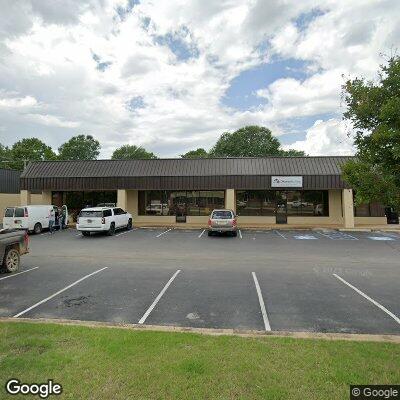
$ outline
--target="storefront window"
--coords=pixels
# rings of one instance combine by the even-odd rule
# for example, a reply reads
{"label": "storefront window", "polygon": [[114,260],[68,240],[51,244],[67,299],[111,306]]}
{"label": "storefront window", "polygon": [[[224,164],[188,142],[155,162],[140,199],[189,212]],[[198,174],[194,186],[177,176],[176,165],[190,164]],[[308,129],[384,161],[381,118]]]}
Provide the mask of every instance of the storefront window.
{"label": "storefront window", "polygon": [[288,215],[295,216],[328,216],[329,212],[328,191],[248,191],[242,190],[237,192],[236,198],[237,214],[244,216],[271,216],[275,215],[277,206],[285,208]]}
{"label": "storefront window", "polygon": [[139,191],[139,215],[177,215],[200,216],[205,216],[210,215],[211,211],[216,208],[224,208],[224,204],[225,200],[224,191]]}
{"label": "storefront window", "polygon": [[275,191],[246,191],[242,190],[236,192],[236,210],[238,215],[255,216],[273,216],[275,212],[276,202],[275,195]]}
{"label": "storefront window", "polygon": [[76,217],[83,208],[96,206],[102,203],[112,203],[116,204],[117,200],[117,191],[66,191],[62,192],[52,192],[52,204],[60,207],[67,204],[69,215],[71,215],[74,221],[76,221]]}

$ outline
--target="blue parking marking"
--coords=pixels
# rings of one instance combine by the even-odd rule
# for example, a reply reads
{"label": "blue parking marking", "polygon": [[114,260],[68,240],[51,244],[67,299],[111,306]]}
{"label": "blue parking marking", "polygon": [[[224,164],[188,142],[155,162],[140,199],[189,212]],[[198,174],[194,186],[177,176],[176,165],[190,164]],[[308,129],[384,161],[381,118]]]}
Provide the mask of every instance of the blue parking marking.
{"label": "blue parking marking", "polygon": [[391,237],[385,236],[368,236],[368,240],[369,239],[376,241],[394,241],[395,239]]}
{"label": "blue parking marking", "polygon": [[327,232],[317,232],[320,234],[332,240],[359,240],[356,237],[346,233],[338,231],[331,231]]}
{"label": "blue parking marking", "polygon": [[300,235],[294,235],[294,239],[301,240],[318,240],[317,237],[314,236],[309,234],[304,234]]}

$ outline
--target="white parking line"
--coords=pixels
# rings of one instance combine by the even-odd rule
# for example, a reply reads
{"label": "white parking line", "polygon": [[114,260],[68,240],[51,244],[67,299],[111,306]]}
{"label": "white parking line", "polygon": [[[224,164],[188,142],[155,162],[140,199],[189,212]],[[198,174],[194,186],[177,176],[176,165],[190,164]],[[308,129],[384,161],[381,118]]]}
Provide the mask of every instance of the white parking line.
{"label": "white parking line", "polygon": [[142,317],[139,321],[138,323],[141,324],[143,324],[154,308],[157,304],[168,288],[173,281],[176,277],[181,271],[182,270],[177,270],[164,287]]}
{"label": "white parking line", "polygon": [[240,229],[239,228],[239,234],[241,240],[242,238],[242,233]]}
{"label": "white parking line", "polygon": [[172,228],[169,229],[157,235],[156,238],[157,238],[163,235],[172,230]]}
{"label": "white parking line", "polygon": [[88,274],[64,288],[37,303],[28,308],[13,316],[13,318],[17,318],[23,315],[31,310],[48,301],[67,290],[86,279],[108,268],[109,267],[105,267],[89,274]]}
{"label": "white parking line", "polygon": [[115,235],[115,237],[116,237],[127,234],[128,233],[132,232],[137,230],[137,228],[134,228],[126,231],[124,231],[120,233]]}
{"label": "white parking line", "polygon": [[201,238],[203,234],[204,234],[206,230],[204,229],[200,234],[198,237],[199,238]]}
{"label": "white parking line", "polygon": [[287,239],[283,234],[276,230],[273,231],[280,236],[285,239]]}
{"label": "white parking line", "polygon": [[398,317],[379,303],[348,282],[342,278],[338,275],[334,273],[333,275],[343,283],[345,284],[369,301],[379,308],[391,317],[399,324],[400,324],[400,318]]}
{"label": "white parking line", "polygon": [[23,274],[30,271],[38,269],[40,267],[33,267],[33,268],[20,272],[12,274],[13,275],[9,275],[5,277],[0,278],[0,280],[2,280],[10,278],[18,275]]}
{"label": "white parking line", "polygon": [[263,318],[265,330],[267,331],[271,331],[271,328],[267,314],[265,304],[262,295],[258,280],[254,271],[252,274],[254,281],[258,297],[261,310]]}

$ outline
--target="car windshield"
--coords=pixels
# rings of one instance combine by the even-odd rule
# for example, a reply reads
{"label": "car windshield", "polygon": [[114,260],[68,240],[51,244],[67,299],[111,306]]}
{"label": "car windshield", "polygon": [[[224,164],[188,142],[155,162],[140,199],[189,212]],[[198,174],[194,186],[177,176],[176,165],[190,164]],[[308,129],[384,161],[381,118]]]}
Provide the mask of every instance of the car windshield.
{"label": "car windshield", "polygon": [[22,208],[16,208],[15,211],[15,215],[13,216],[18,217],[24,217],[24,209]]}
{"label": "car windshield", "polygon": [[80,217],[91,217],[95,218],[96,217],[101,218],[103,216],[102,211],[88,211],[82,210],[80,213]]}
{"label": "car windshield", "polygon": [[5,217],[13,217],[14,213],[14,208],[7,208],[5,212]]}
{"label": "car windshield", "polygon": [[231,219],[232,217],[232,213],[229,211],[214,211],[212,215],[212,219]]}

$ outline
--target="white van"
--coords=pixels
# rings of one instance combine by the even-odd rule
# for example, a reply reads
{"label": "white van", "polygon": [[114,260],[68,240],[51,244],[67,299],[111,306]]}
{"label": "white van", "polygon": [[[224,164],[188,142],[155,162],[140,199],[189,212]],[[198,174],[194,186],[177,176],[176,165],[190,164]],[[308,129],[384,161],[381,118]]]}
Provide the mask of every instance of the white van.
{"label": "white van", "polygon": [[[53,209],[55,213],[63,213],[65,224],[68,222],[68,216],[67,207],[64,205],[60,211],[57,206],[51,205],[31,205],[27,206],[6,207],[3,220],[3,228],[10,229],[24,229],[33,232],[37,234],[41,233],[43,229],[49,229],[49,218],[51,210]],[[57,223],[53,226],[56,228],[61,228]]]}

